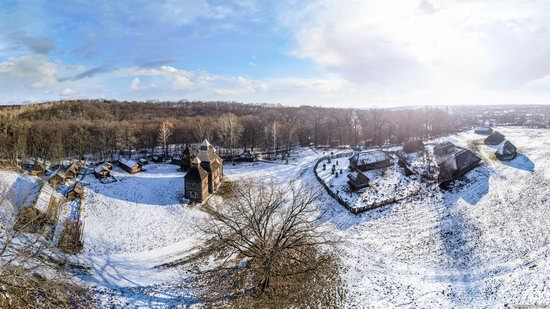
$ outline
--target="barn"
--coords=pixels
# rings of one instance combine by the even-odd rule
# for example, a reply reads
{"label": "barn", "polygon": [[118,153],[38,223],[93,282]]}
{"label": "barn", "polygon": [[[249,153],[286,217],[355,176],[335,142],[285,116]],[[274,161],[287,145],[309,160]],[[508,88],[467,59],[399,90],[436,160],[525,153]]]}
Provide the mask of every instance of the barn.
{"label": "barn", "polygon": [[379,149],[374,150],[370,150],[365,152],[355,153],[350,159],[350,166],[352,170],[363,171],[361,172],[377,169],[387,168],[393,164],[390,157],[387,153]]}
{"label": "barn", "polygon": [[109,165],[111,164],[105,163],[99,165],[94,168],[94,176],[95,174],[96,178],[101,179],[107,178],[111,176],[111,168],[113,168]]}
{"label": "barn", "polygon": [[439,169],[438,182],[441,184],[448,182],[454,179],[462,176],[474,168],[480,163],[481,159],[477,156],[471,151],[466,149],[458,148],[457,147],[457,151],[449,155],[447,155],[442,158],[438,158],[438,165]]}
{"label": "barn", "polygon": [[122,158],[118,160],[119,164],[120,167],[127,172],[131,174],[134,174],[140,172],[142,169],[142,165],[139,163],[132,160]]}

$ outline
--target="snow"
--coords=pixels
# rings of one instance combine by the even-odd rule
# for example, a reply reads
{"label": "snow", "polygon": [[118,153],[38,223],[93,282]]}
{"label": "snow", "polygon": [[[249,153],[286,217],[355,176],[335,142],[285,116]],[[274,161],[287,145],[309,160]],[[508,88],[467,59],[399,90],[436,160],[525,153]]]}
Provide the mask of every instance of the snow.
{"label": "snow", "polygon": [[[341,258],[343,282],[348,291],[348,307],[464,308],[501,307],[507,305],[550,305],[550,130],[502,127],[497,129],[518,148],[518,156],[510,162],[500,162],[494,158],[495,147],[480,145],[476,152],[484,161],[445,192],[436,186],[424,188],[418,195],[356,216],[341,206],[324,191],[314,175],[313,167],[324,152],[304,148],[293,152],[287,165],[283,161],[224,164],[225,179],[236,181],[257,177],[288,183],[293,180],[318,187],[322,195],[318,205],[320,210],[328,210],[320,224],[339,239],[334,252]],[[80,279],[97,290],[100,306],[139,307],[169,307],[200,302],[187,282],[188,270],[180,268],[155,268],[162,264],[180,259],[200,247],[199,226],[206,214],[182,201],[184,173],[177,172],[178,166],[166,164],[150,164],[146,172],[130,175],[115,167],[112,174],[120,181],[104,184],[89,175],[87,179],[81,214],[84,226],[84,251],[72,259],[90,268],[79,275]],[[357,199],[357,203],[415,188],[416,180],[405,176],[396,164],[385,172],[375,171],[365,173],[380,188],[378,196],[367,194]],[[0,172],[0,192],[16,192],[15,205],[22,204],[24,191],[39,192],[38,178],[6,172]],[[447,140],[467,148],[484,137],[470,131],[450,136],[433,142]],[[338,157],[339,165],[345,172],[336,179],[330,173],[331,164],[321,177],[336,187],[347,183],[347,159]]]}
{"label": "snow", "polygon": [[21,208],[33,206],[38,196],[41,186],[36,177],[25,176],[15,172],[9,171],[0,171],[0,225],[9,225],[13,224],[16,215]]}

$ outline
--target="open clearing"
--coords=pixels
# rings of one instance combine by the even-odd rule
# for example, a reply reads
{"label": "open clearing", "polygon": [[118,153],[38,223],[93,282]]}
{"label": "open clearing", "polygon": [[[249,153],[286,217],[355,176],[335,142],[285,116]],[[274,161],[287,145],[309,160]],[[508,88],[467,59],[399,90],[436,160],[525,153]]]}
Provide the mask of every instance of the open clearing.
{"label": "open clearing", "polygon": [[[337,249],[343,265],[342,273],[348,290],[348,303],[371,307],[500,307],[505,304],[550,305],[550,129],[497,128],[518,147],[518,157],[509,163],[492,160],[494,149],[486,146],[478,147],[484,163],[456,182],[450,192],[434,189],[415,197],[356,216],[347,211],[324,192],[318,208],[330,210],[322,223],[341,239]],[[183,303],[197,303],[191,287],[186,284],[187,269],[155,269],[157,265],[183,257],[200,244],[197,226],[205,215],[197,207],[182,204],[183,173],[177,172],[177,165],[151,164],[144,173],[129,175],[115,168],[115,176],[120,181],[105,185],[89,176],[85,179],[88,183],[82,216],[84,224],[84,251],[73,258],[90,269],[78,275],[84,282],[96,288],[102,304],[170,306]],[[246,163],[223,166],[226,179],[236,181],[253,177],[272,178],[282,182],[297,180],[323,189],[314,176],[313,165],[324,153],[302,148],[292,154],[288,164],[276,163]],[[16,177],[13,173],[1,172],[3,192],[8,192],[16,184],[35,193],[36,180],[25,176]],[[452,142],[464,146],[483,136],[468,132],[448,137]]]}

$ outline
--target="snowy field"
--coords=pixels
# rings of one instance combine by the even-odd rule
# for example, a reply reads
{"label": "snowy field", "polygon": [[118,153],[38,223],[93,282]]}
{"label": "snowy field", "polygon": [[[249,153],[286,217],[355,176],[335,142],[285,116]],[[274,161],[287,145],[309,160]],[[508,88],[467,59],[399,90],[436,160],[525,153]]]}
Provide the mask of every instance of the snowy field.
{"label": "snowy field", "polygon": [[[449,192],[433,188],[424,194],[355,216],[328,196],[315,177],[312,166],[324,153],[305,149],[293,152],[288,164],[281,161],[273,162],[244,163],[223,166],[226,179],[237,181],[254,177],[273,178],[282,182],[298,181],[318,187],[323,194],[318,207],[329,210],[322,223],[340,239],[336,252],[342,259],[342,271],[350,305],[370,308],[499,307],[506,305],[550,305],[550,130],[511,128],[497,128],[518,148],[519,156],[509,163],[493,160],[494,148],[479,146],[484,163],[455,184]],[[177,165],[151,164],[144,173],[130,175],[116,168],[114,175],[120,181],[104,185],[91,176],[85,177],[86,186],[82,217],[84,224],[84,251],[73,258],[90,268],[79,275],[82,281],[102,291],[99,295],[102,305],[170,307],[182,303],[193,304],[198,302],[191,287],[185,282],[187,269],[158,269],[154,267],[183,257],[200,245],[197,226],[206,215],[194,207],[182,203],[183,173],[177,172]],[[0,192],[20,191],[37,192],[39,186],[36,178],[1,171]],[[465,146],[471,141],[485,137],[468,132],[448,137],[453,143]],[[347,163],[342,157],[339,162],[343,169]],[[346,172],[339,179],[347,181]],[[20,202],[23,197],[11,197]]]}

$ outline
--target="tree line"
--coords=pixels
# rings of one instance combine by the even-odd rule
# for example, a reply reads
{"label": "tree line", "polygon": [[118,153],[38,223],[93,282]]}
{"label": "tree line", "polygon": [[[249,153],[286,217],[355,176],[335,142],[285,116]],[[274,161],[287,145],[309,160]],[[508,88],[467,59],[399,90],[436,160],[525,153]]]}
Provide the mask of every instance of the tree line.
{"label": "tree line", "polygon": [[48,160],[53,161],[71,158],[82,158],[87,154],[98,160],[109,158],[113,153],[132,154],[137,150],[150,152],[158,148],[168,153],[167,145],[195,144],[207,139],[224,151],[234,154],[243,149],[267,151],[285,149],[298,144],[305,146],[347,145],[352,146],[381,146],[387,144],[398,144],[411,139],[421,139],[448,134],[456,130],[456,121],[445,110],[433,107],[402,109],[390,109],[374,108],[364,109],[303,106],[294,107],[278,105],[225,102],[182,101],[176,102],[124,102],[104,100],[72,100],[0,108],[0,158],[4,160]]}

